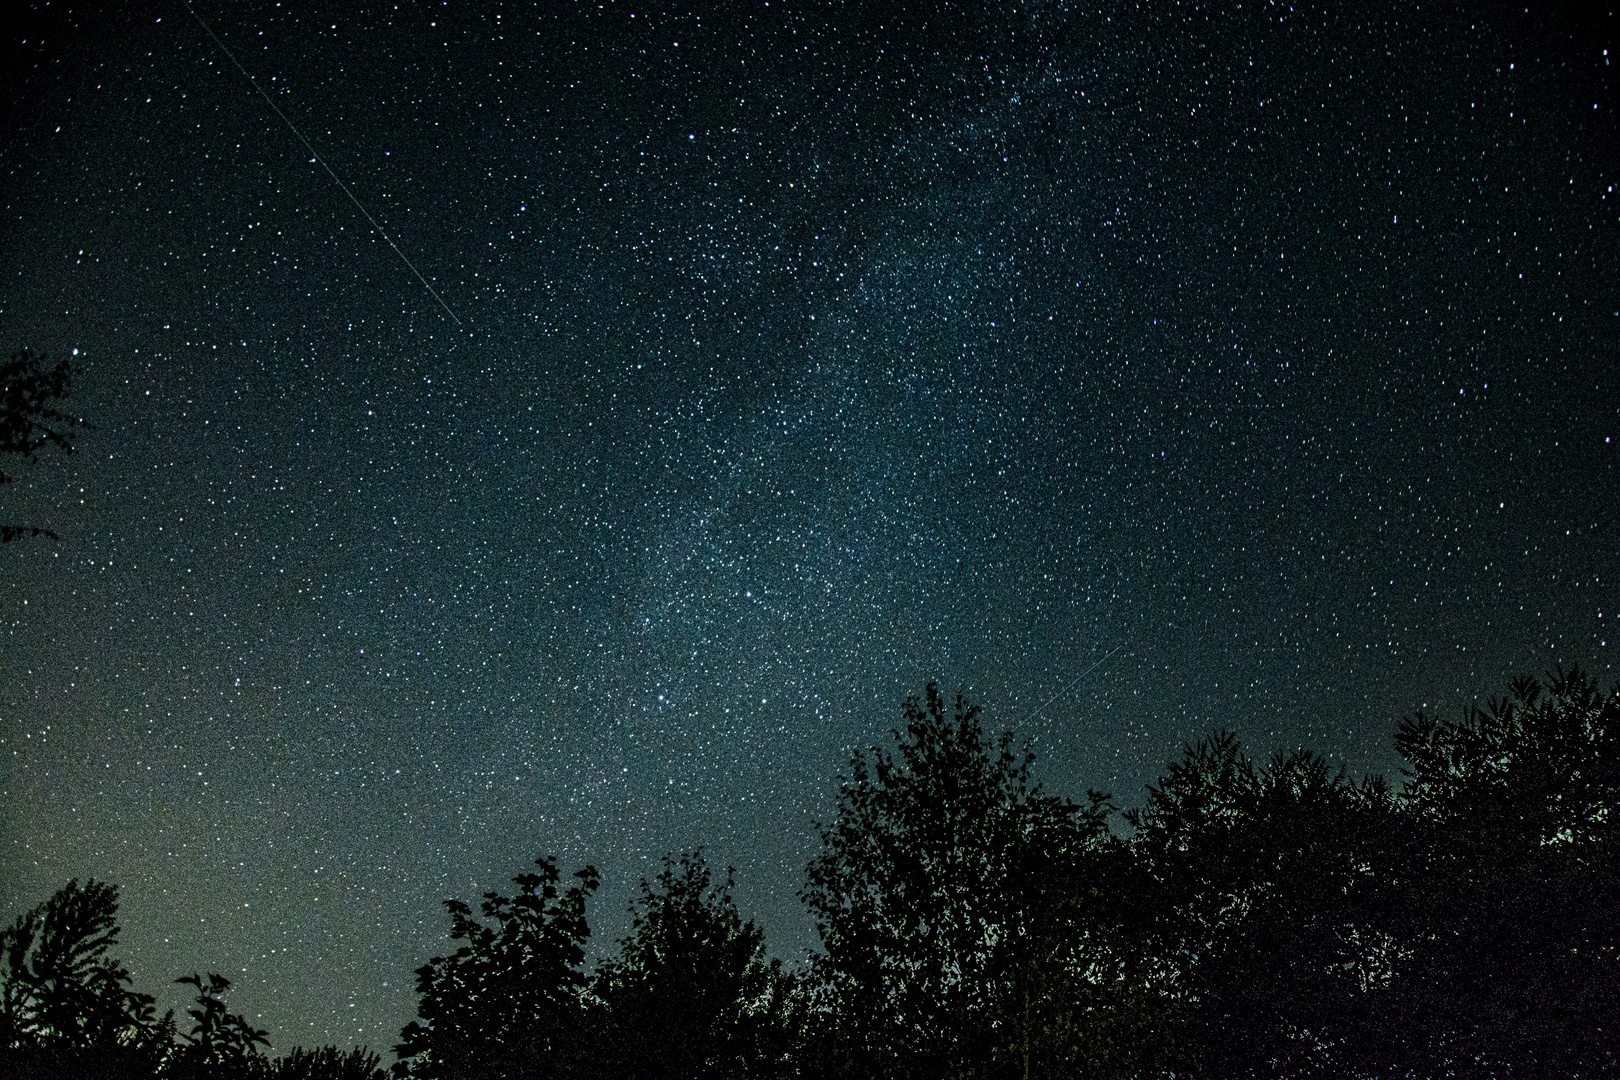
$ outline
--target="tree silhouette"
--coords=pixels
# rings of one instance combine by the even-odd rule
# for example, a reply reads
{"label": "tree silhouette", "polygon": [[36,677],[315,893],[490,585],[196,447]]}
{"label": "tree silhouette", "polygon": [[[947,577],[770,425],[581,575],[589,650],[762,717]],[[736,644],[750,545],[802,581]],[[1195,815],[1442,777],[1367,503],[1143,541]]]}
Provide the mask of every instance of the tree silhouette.
{"label": "tree silhouette", "polygon": [[640,898],[632,905],[632,933],[620,942],[620,954],[600,965],[591,989],[603,1008],[597,1032],[598,1067],[603,1075],[644,1080],[684,1080],[707,1077],[753,1077],[778,1075],[790,1048],[793,980],[764,956],[763,934],[751,921],[744,923],[732,898],[732,872],[717,886],[700,851],[665,857],[655,882],[642,881]]}
{"label": "tree silhouette", "polygon": [[1518,679],[1509,695],[1452,722],[1421,714],[1403,723],[1395,741],[1409,764],[1398,933],[1411,950],[1391,1003],[1404,1055],[1386,1064],[1415,1072],[1611,1076],[1620,1068],[1620,775],[1620,698],[1602,693],[1584,672],[1558,670],[1546,681]]}
{"label": "tree silhouette", "polygon": [[409,1063],[410,1075],[445,1080],[574,1075],[580,1072],[584,945],[589,935],[584,902],[600,883],[596,869],[588,865],[574,875],[578,883],[562,890],[555,859],[537,858],[538,872],[513,877],[519,893],[511,898],[492,892],[484,894],[481,913],[495,924],[482,923],[460,899],[444,901],[452,920],[452,939],[466,942],[448,957],[436,957],[416,971],[420,1019],[405,1026],[396,1052]]}
{"label": "tree silhouette", "polygon": [[[43,447],[54,446],[66,453],[72,453],[75,427],[87,427],[86,421],[63,412],[54,405],[68,397],[74,370],[69,361],[61,361],[47,368],[43,358],[25,349],[12,355],[8,362],[0,366],[0,455],[10,454],[31,460]],[[42,527],[0,524],[0,544],[27,536],[45,535],[57,540],[56,534]],[[9,482],[13,478],[0,468],[0,485]]]}
{"label": "tree silhouette", "polygon": [[[1159,1059],[1165,1019],[1156,993],[1154,966],[1145,945],[1142,899],[1149,886],[1139,859],[1129,844],[1099,828],[1076,850],[1072,833],[1032,837],[1015,852],[1002,885],[1019,920],[992,966],[991,981],[996,990],[988,1024],[993,1037],[993,1061],[984,1073],[997,1076],[1118,1078],[1145,1075]],[[1089,810],[1095,814],[1108,808],[1094,792]]]}
{"label": "tree silhouette", "polygon": [[1177,1024],[1171,1061],[1175,1071],[1210,1076],[1332,1075],[1347,1051],[1367,1036],[1369,1000],[1386,991],[1401,949],[1391,936],[1381,888],[1388,873],[1396,803],[1378,777],[1355,783],[1306,750],[1278,756],[1258,769],[1228,732],[1185,749],[1139,811],[1126,816],[1138,831],[1133,842],[1152,884],[1140,897],[1152,928],[1139,947],[1157,959],[1160,990]]}
{"label": "tree silhouette", "polygon": [[1010,732],[993,742],[984,733],[977,708],[958,698],[950,715],[936,686],[929,684],[922,699],[908,698],[903,706],[905,732],[894,731],[899,756],[877,748],[853,756],[851,777],[842,782],[836,821],[821,828],[824,851],[809,864],[803,897],[812,912],[825,950],[815,966],[822,983],[825,1066],[857,1075],[930,1076],[1047,1071],[1029,1060],[1036,1029],[1024,994],[1044,992],[1040,980],[1081,958],[1052,959],[1030,951],[1031,942],[1056,940],[1055,927],[1039,925],[1039,919],[1066,907],[1034,899],[1046,884],[1078,889],[1086,877],[1079,860],[1105,843],[1106,797],[1093,793],[1088,807],[1045,794],[1031,779],[1032,753],[1014,751]]}
{"label": "tree silhouette", "polygon": [[0,933],[0,955],[6,968],[0,990],[0,1076],[8,1069],[17,1075],[41,1076],[79,1072],[92,1062],[98,1074],[110,1076],[150,1074],[162,1059],[173,1032],[172,1017],[155,1020],[152,996],[129,990],[130,972],[110,954],[118,939],[116,886],[91,880],[80,886],[76,878],[46,901],[22,915]]}
{"label": "tree silhouette", "polygon": [[1394,794],[1375,778],[1356,784],[1309,752],[1296,751],[1257,768],[1226,733],[1190,748],[1150,793],[1132,842],[1151,881],[1139,896],[1149,929],[1139,948],[1163,967],[1157,980],[1174,1027],[1169,1063],[1175,1073],[1215,1077],[1339,1076],[1612,1076],[1620,1066],[1620,874],[1615,831],[1620,812],[1620,705],[1579,671],[1515,683],[1512,695],[1450,722],[1421,714],[1402,724],[1396,742],[1409,763],[1404,790]]}
{"label": "tree silhouette", "polygon": [[[1226,732],[1186,748],[1128,819],[1133,836],[1110,834],[1107,797],[1092,792],[1086,806],[1045,794],[1032,777],[1033,754],[985,733],[976,707],[946,704],[935,686],[905,701],[895,749],[857,753],[803,890],[825,947],[803,979],[765,959],[762,936],[697,851],[669,857],[631,905],[631,931],[589,980],[583,972],[587,900],[599,883],[590,866],[564,886],[553,858],[514,878],[517,895],[485,894],[480,912],[448,899],[455,952],[418,968],[419,1019],[403,1029],[395,1077],[582,1080],[784,1076],[1003,1077],[1620,1077],[1620,692],[1602,693],[1584,673],[1559,671],[1453,721],[1421,714],[1402,723],[1395,742],[1408,763],[1402,791],[1373,778],[1356,782],[1304,749],[1255,763]],[[376,1055],[330,1047],[267,1058],[267,1035],[225,1006],[229,982],[217,974],[177,979],[197,992],[189,1032],[180,1035],[113,956],[118,940],[116,889],[75,880],[0,932],[0,1080],[384,1080]]]}

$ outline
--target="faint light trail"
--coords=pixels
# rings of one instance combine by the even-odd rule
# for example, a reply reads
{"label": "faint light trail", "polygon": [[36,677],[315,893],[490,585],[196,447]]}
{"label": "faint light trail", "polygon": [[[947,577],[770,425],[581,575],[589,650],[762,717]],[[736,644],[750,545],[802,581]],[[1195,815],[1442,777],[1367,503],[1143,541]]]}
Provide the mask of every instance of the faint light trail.
{"label": "faint light trail", "polygon": [[1071,690],[1082,680],[1099,667],[1122,648],[1122,645],[1117,645],[1068,684],[1055,693],[1021,722],[1018,729],[1021,730],[1056,700]]}
{"label": "faint light trail", "polygon": [[366,209],[292,122],[279,108],[218,36],[193,8],[189,0],[182,0],[188,10],[212,39],[264,99],[271,108],[308,150],[313,161],[319,163],[375,230],[379,233],[458,327],[463,325],[441,296],[402,251],[386,231]]}

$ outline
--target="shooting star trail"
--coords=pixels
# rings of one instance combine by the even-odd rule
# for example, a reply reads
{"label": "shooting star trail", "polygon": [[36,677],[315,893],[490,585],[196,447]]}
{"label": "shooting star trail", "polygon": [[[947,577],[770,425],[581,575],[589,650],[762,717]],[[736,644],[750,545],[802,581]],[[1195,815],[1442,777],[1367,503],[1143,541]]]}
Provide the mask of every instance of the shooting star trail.
{"label": "shooting star trail", "polygon": [[208,35],[242,73],[275,113],[307,149],[312,159],[320,165],[371,225],[385,240],[404,264],[409,268],[458,328],[463,326],[462,322],[449,307],[445,301],[381,226],[319,154],[309,141],[282,111],[225,44],[195,10],[189,0],[182,0],[188,10]]}
{"label": "shooting star trail", "polygon": [[1019,726],[1019,730],[1023,730],[1026,726],[1058,698],[1071,690],[1083,679],[1098,668],[1112,656],[1119,651],[1122,645],[1117,645],[1064,687],[1055,693],[1026,718]]}

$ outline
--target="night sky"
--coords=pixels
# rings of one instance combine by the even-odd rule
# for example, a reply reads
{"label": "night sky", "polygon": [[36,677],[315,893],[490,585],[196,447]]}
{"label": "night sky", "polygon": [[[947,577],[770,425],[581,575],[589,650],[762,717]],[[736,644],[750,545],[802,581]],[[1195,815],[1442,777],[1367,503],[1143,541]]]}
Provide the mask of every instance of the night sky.
{"label": "night sky", "polygon": [[[542,852],[604,870],[592,913],[599,947],[620,935],[636,882],[665,851],[705,844],[780,957],[803,958],[814,937],[796,894],[852,749],[886,738],[903,697],[932,679],[985,705],[988,725],[1034,736],[1042,778],[1065,795],[1099,786],[1130,806],[1185,741],[1227,726],[1259,754],[1305,744],[1351,769],[1398,774],[1390,736],[1422,705],[1452,714],[1558,662],[1620,675],[1620,226],[1612,28],[1507,8],[1132,4],[912,10],[767,4],[680,14],[632,5],[198,3],[197,11],[319,153],[313,156],[179,0],[90,13],[47,5],[9,28],[0,194],[0,345],[77,361],[78,454],[8,464],[2,516],[63,534],[0,547],[0,900],[6,920],[77,875],[122,886],[125,959],[148,991],[192,970],[219,970],[276,1043],[391,1044],[415,1008],[411,970],[447,945],[442,899],[499,887]],[[319,163],[324,161],[387,232],[403,260]]]}

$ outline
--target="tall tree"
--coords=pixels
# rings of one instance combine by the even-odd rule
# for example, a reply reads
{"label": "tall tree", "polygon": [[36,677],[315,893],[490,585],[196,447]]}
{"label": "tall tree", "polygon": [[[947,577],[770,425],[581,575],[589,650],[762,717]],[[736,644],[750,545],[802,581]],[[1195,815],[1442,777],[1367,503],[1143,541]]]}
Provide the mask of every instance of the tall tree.
{"label": "tall tree", "polygon": [[1408,762],[1407,823],[1399,934],[1410,950],[1393,1004],[1401,1018],[1403,1058],[1386,1064],[1434,1076],[1463,1070],[1500,1075],[1612,1076],[1620,1067],[1620,692],[1603,693],[1585,673],[1559,670],[1546,681],[1516,680],[1509,695],[1451,721],[1421,714],[1401,724],[1396,743]]}
{"label": "tall tree", "polygon": [[512,879],[519,889],[513,898],[486,892],[480,911],[489,924],[476,918],[467,904],[454,898],[444,901],[452,920],[451,939],[466,942],[448,957],[436,957],[416,971],[420,1018],[404,1027],[396,1052],[409,1063],[410,1075],[438,1080],[498,1080],[503,1077],[576,1075],[581,1069],[584,974],[580,971],[589,930],[585,915],[586,900],[599,885],[599,873],[590,865],[575,873],[575,884],[562,889],[555,859],[537,858],[538,873],[522,873]]}
{"label": "tall tree", "polygon": [[793,980],[765,956],[763,934],[752,921],[743,921],[734,901],[732,873],[716,884],[700,850],[675,857],[666,855],[655,881],[641,883],[641,895],[632,906],[632,931],[620,944],[620,954],[600,965],[592,989],[603,1006],[596,1044],[603,1075],[641,1080],[689,1080],[773,1076],[783,1069],[789,1049]]}
{"label": "tall tree", "polygon": [[[825,953],[817,959],[830,1034],[825,1060],[854,1075],[960,1076],[1045,1071],[1028,1053],[1034,1032],[1024,1000],[1044,962],[1048,978],[1055,968],[1033,943],[1051,942],[1062,933],[1039,921],[1074,907],[1036,899],[1044,888],[1083,889],[1083,860],[1106,844],[1106,797],[1093,792],[1088,807],[1046,794],[1031,778],[1032,752],[1014,750],[1010,732],[993,741],[984,733],[978,709],[958,697],[951,711],[932,683],[921,697],[903,703],[904,732],[895,731],[896,754],[875,747],[853,756],[851,776],[842,782],[836,818],[822,829],[823,852],[809,864],[803,898],[814,915]],[[1088,960],[1070,956],[1062,961],[1079,978]]]}
{"label": "tall tree", "polygon": [[[42,449],[53,445],[67,454],[73,451],[74,428],[87,426],[83,420],[62,411],[56,405],[68,397],[75,368],[66,360],[47,367],[43,358],[25,349],[13,354],[8,362],[0,366],[0,454],[31,459]],[[44,535],[57,538],[50,530],[36,526],[0,524],[0,544],[26,536]],[[13,478],[0,468],[0,485],[9,482]]]}
{"label": "tall tree", "polygon": [[1356,783],[1312,753],[1296,750],[1257,768],[1230,733],[1221,733],[1188,749],[1150,792],[1146,807],[1127,816],[1137,830],[1133,843],[1148,877],[1139,897],[1148,930],[1139,947],[1155,960],[1164,1007],[1173,1021],[1170,1060],[1174,1072],[1217,1077],[1332,1075],[1371,1032],[1365,1018],[1395,974],[1400,945],[1392,938],[1382,889],[1389,875],[1396,804],[1378,777]]}

